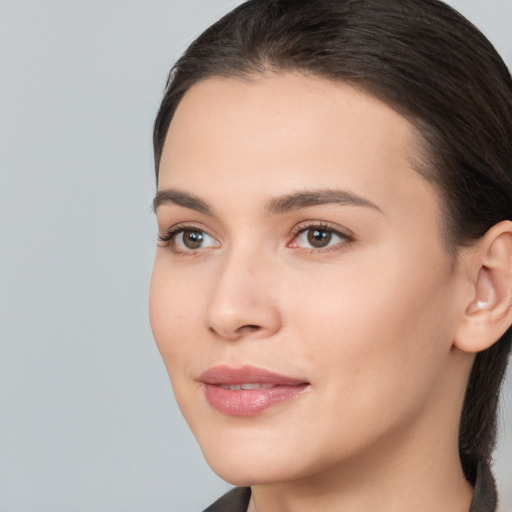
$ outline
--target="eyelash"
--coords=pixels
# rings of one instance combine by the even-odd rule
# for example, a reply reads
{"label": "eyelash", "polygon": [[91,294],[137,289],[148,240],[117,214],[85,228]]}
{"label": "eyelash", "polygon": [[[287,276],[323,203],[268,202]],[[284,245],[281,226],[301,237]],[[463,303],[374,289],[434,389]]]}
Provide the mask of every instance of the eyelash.
{"label": "eyelash", "polygon": [[[291,234],[291,240],[287,245],[294,248],[314,254],[323,253],[335,250],[340,250],[340,244],[344,246],[355,241],[354,236],[343,232],[324,222],[316,222],[314,223],[302,224],[295,227]],[[206,234],[209,237],[215,239],[200,227],[196,225],[179,225],[169,229],[163,234],[158,234],[158,241],[165,245],[162,247],[168,247],[174,254],[189,256],[197,255],[202,248],[185,250],[181,250],[176,248],[173,243],[177,235],[186,231],[193,231]],[[299,236],[311,230],[315,230],[327,232],[338,237],[343,241],[323,248],[293,246],[292,243],[296,242]]]}
{"label": "eyelash", "polygon": [[[166,244],[170,244],[174,238],[177,234],[188,229],[189,230],[195,229],[194,227],[190,226],[181,226],[177,227],[171,228],[161,235],[160,233],[158,236],[158,241],[163,243]],[[196,230],[200,231],[199,229]]]}
{"label": "eyelash", "polygon": [[325,253],[327,252],[341,250],[347,245],[355,241],[355,237],[352,235],[342,231],[338,228],[324,222],[312,222],[300,225],[295,228],[292,233],[292,239],[289,245],[298,239],[299,236],[312,230],[325,231],[341,239],[341,241],[329,246],[322,248],[316,248],[310,247],[308,248],[295,246],[298,249],[313,254]]}
{"label": "eyelash", "polygon": [[174,254],[188,256],[193,256],[198,254],[200,248],[196,250],[192,249],[185,250],[176,248],[174,244],[175,239],[177,235],[184,232],[189,231],[206,234],[210,238],[215,239],[200,227],[196,225],[188,224],[190,225],[181,225],[175,226],[169,229],[163,234],[158,234],[158,241],[162,243],[164,247],[168,247]]}

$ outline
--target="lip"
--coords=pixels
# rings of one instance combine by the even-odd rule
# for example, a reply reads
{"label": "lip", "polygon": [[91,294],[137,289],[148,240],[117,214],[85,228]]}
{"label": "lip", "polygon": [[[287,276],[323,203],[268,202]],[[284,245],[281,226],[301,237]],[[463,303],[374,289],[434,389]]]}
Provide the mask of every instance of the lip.
{"label": "lip", "polygon": [[[226,366],[215,366],[204,372],[198,380],[203,383],[203,389],[207,401],[212,407],[222,414],[230,416],[254,416],[271,407],[292,399],[304,392],[310,383],[303,379],[285,376],[263,369],[251,366],[244,366],[240,368],[234,368]],[[232,389],[228,387],[238,387],[245,384],[261,384],[262,387],[254,389]]]}

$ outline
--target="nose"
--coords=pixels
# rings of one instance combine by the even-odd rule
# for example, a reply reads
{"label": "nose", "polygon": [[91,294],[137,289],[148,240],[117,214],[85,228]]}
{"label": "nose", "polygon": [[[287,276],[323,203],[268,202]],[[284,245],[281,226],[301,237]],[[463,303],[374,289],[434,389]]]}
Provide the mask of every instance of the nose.
{"label": "nose", "polygon": [[275,279],[271,278],[271,265],[265,263],[262,258],[255,255],[239,255],[233,254],[222,263],[222,268],[212,288],[205,318],[207,328],[218,337],[233,341],[243,338],[250,337],[256,339],[270,337],[280,329],[281,323],[281,317],[276,296]]}

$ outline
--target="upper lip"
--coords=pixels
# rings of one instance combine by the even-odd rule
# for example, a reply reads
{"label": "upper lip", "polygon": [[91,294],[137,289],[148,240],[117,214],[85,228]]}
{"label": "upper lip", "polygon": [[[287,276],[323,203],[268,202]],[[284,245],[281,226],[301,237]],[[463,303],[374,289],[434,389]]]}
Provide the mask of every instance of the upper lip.
{"label": "upper lip", "polygon": [[289,386],[308,384],[306,380],[299,378],[290,377],[278,374],[268,370],[248,365],[238,368],[221,365],[212,367],[201,374],[198,380],[206,384],[219,385],[223,384],[228,385],[255,383]]}

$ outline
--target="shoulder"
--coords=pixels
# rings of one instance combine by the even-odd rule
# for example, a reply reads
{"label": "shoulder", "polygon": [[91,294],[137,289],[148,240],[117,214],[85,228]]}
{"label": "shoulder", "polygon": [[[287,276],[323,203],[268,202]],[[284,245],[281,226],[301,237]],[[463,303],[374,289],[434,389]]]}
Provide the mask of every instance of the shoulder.
{"label": "shoulder", "polygon": [[251,491],[249,487],[239,487],[233,489],[224,495],[203,511],[204,512],[246,512],[250,501]]}

